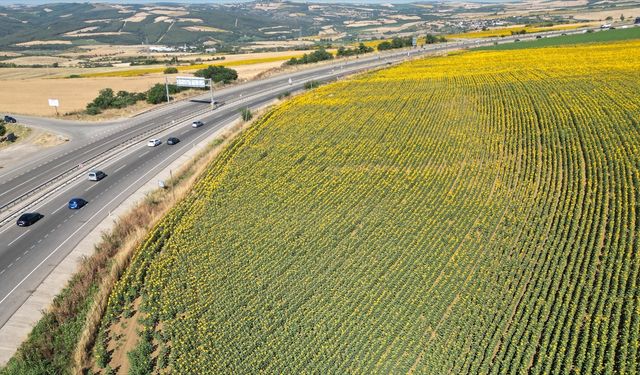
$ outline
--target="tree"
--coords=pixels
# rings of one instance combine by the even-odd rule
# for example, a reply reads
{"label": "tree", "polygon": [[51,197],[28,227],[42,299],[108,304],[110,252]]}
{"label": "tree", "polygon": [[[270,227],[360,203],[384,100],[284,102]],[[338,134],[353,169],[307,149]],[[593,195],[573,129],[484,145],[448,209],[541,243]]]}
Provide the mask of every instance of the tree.
{"label": "tree", "polygon": [[253,115],[250,109],[248,108],[243,108],[241,111],[241,117],[243,121],[248,121],[252,119],[253,117]]}
{"label": "tree", "polygon": [[[166,88],[164,84],[154,84],[154,86],[146,92],[146,101],[151,104],[158,104],[167,101],[166,92]],[[170,84],[168,87],[170,95],[180,92],[182,90],[178,86]]]}
{"label": "tree", "polygon": [[296,65],[303,64],[314,63],[319,61],[330,60],[334,58],[332,54],[328,52],[323,48],[320,49],[311,53],[305,54],[301,57],[297,59],[296,58],[292,58],[285,64],[290,65]]}
{"label": "tree", "polygon": [[101,109],[105,109],[109,108],[114,100],[114,91],[110,88],[106,88],[99,91],[99,94],[92,102],[87,105],[87,108],[91,107],[95,107]]}
{"label": "tree", "polygon": [[227,68],[223,66],[211,66],[211,65],[206,68],[198,70],[194,74],[195,76],[210,79],[214,82],[218,82],[229,83],[233,81],[237,80],[238,76],[237,71],[233,69]]}
{"label": "tree", "polygon": [[168,67],[164,69],[164,74],[174,74],[178,73],[178,69],[175,67]]}
{"label": "tree", "polygon": [[0,136],[4,136],[5,135],[7,130],[6,131],[6,126],[4,122],[1,122],[0,125]]}
{"label": "tree", "polygon": [[394,48],[390,42],[389,41],[385,41],[381,43],[377,46],[378,51],[390,50],[390,49]]}

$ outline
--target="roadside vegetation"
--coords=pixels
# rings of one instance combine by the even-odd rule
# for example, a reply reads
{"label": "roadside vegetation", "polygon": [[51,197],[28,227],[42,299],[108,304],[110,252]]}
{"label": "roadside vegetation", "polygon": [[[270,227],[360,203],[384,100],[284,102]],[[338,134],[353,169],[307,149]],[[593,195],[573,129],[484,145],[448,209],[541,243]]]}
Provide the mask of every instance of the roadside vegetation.
{"label": "roadside vegetation", "polygon": [[321,48],[316,51],[310,53],[306,53],[301,57],[297,58],[293,57],[284,64],[288,65],[300,65],[313,63],[330,60],[334,59],[334,56],[323,48]]}
{"label": "roadside vegetation", "polygon": [[210,79],[215,83],[221,82],[225,84],[228,84],[238,79],[238,74],[236,70],[224,67],[225,66],[213,66],[211,65],[203,69],[198,70],[193,74],[197,77],[200,77]]}
{"label": "roadside vegetation", "polygon": [[32,130],[22,125],[18,124],[7,123],[1,120],[0,121],[0,148],[6,146],[10,145],[18,141],[27,137]]}
{"label": "roadside vegetation", "polygon": [[337,49],[336,56],[339,57],[345,57],[363,54],[373,52],[375,48],[368,46],[367,47],[364,43],[360,43],[357,48],[346,48],[342,46]]}
{"label": "roadside vegetation", "polygon": [[[234,141],[208,168],[191,192],[158,223],[141,244],[109,297],[94,349],[94,363],[104,368],[126,366],[166,373],[350,373],[636,373],[640,362],[637,343],[640,333],[636,207],[638,203],[640,134],[636,116],[640,109],[640,42],[517,51],[475,51],[447,57],[419,60],[308,91],[272,111]],[[140,332],[123,337],[123,327]]]}
{"label": "roadside vegetation", "polygon": [[[377,51],[383,51],[393,49],[404,48],[413,46],[413,37],[397,37],[390,40],[383,41],[377,44]],[[443,43],[447,41],[444,37],[440,36],[440,37],[428,34],[421,40],[417,40],[416,43],[417,45],[424,44],[428,44]]]}

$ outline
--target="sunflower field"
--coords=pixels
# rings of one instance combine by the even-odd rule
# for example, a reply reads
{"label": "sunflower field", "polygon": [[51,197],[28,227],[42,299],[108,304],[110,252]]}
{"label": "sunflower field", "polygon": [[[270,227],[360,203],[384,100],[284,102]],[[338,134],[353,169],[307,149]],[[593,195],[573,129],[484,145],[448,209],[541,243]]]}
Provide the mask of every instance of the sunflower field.
{"label": "sunflower field", "polygon": [[541,374],[640,373],[640,217],[640,41],[512,51],[479,51],[418,60],[321,87],[294,98],[275,108],[237,139],[212,163],[189,196],[153,229],[111,294],[94,350],[94,359],[103,367],[111,363],[118,338],[114,331],[131,315],[138,317],[139,342],[128,359],[160,373],[198,374],[289,373]]}

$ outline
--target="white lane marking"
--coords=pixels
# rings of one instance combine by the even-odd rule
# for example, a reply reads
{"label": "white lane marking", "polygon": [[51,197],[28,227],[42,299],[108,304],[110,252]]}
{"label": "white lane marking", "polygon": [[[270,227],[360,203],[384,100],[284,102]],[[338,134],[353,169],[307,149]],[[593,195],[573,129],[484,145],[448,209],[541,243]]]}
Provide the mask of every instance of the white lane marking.
{"label": "white lane marking", "polygon": [[123,165],[112,172],[112,173],[116,173],[125,167],[126,167],[126,163],[125,165]]}
{"label": "white lane marking", "polygon": [[8,246],[11,246],[13,244],[22,237],[26,235],[31,230],[28,230],[26,231],[9,243],[8,242]]}
{"label": "white lane marking", "polygon": [[21,257],[17,257],[15,261],[17,262],[18,261],[22,258]]}
{"label": "white lane marking", "polygon": [[99,185],[97,184],[92,184],[91,186],[85,189],[85,192],[87,192],[93,188]]}
{"label": "white lane marking", "polygon": [[150,151],[147,151],[138,156],[140,158],[141,158],[148,154]]}
{"label": "white lane marking", "polygon": [[66,207],[68,205],[64,205],[60,207],[55,210],[51,213],[52,215],[59,211],[60,210]]}
{"label": "white lane marking", "polygon": [[1,234],[7,231],[8,229],[13,228],[13,227],[14,226],[7,224],[6,228],[1,231],[0,230],[0,234]]}

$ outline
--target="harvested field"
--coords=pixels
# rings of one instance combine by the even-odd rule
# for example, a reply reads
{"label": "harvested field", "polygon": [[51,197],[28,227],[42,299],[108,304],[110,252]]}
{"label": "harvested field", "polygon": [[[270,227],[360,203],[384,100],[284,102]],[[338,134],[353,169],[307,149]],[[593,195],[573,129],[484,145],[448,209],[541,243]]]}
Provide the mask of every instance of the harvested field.
{"label": "harvested field", "polygon": [[[43,116],[55,116],[55,110],[48,106],[48,98],[54,98],[59,99],[61,105],[59,109],[60,114],[83,110],[98,94],[101,89],[111,88],[115,91],[123,90],[139,92],[148,90],[154,84],[164,82],[165,76],[159,73],[130,77],[101,77],[68,79],[64,78],[52,79],[46,79],[46,69],[28,69],[1,69],[0,73],[14,72],[13,78],[0,75],[0,84],[15,88],[10,91],[0,91],[0,112],[16,113]],[[239,79],[250,79],[282,65],[282,60],[233,67],[238,71]],[[70,75],[84,70],[81,69],[48,69],[52,72],[65,72]],[[41,78],[14,78],[17,77],[37,77],[38,73],[42,74]],[[122,114],[115,114],[115,118],[128,115],[127,112]]]}
{"label": "harvested field", "polygon": [[65,40],[49,40],[45,41],[41,40],[34,40],[36,41],[32,41],[14,44],[17,46],[24,47],[25,47],[48,45],[71,45],[72,43],[71,41]]}
{"label": "harvested field", "polygon": [[194,32],[215,32],[226,33],[230,32],[230,31],[217,28],[208,26],[188,26],[182,28],[186,30]]}
{"label": "harvested field", "polygon": [[51,65],[55,63],[61,64],[65,63],[69,61],[69,59],[59,57],[51,56],[24,56],[15,58],[2,61],[5,63],[13,63],[17,65]]}

